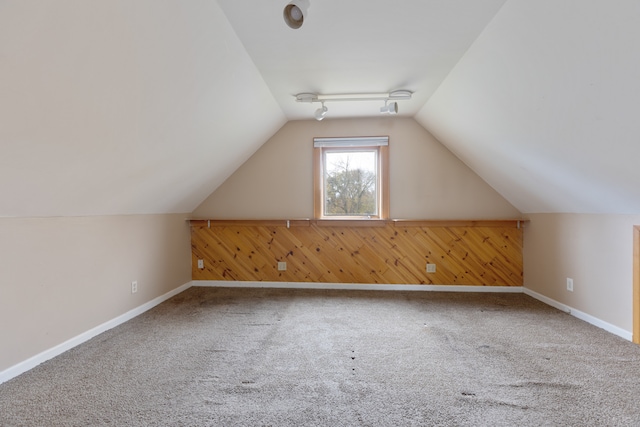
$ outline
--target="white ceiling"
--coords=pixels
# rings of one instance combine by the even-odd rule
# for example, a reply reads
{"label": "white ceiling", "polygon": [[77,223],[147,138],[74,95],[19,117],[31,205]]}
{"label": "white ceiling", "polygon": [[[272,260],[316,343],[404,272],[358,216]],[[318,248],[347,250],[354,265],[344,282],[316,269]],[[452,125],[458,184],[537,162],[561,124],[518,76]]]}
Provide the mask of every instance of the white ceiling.
{"label": "white ceiling", "polygon": [[[414,117],[522,212],[640,213],[640,169],[636,166],[640,153],[640,121],[636,119],[640,94],[640,3],[635,0],[401,0],[313,0],[304,26],[296,31],[285,26],[281,12],[288,0],[197,0],[166,2],[154,0],[1,0],[0,5],[0,217],[94,215],[191,212],[288,120],[311,118],[317,105],[295,103],[295,93],[384,92],[400,88],[416,92],[412,101],[399,101],[400,114]],[[380,103],[332,104],[327,118],[378,115]]]}
{"label": "white ceiling", "polygon": [[[421,108],[504,3],[505,0],[405,0],[399,1],[377,0],[312,0],[304,23],[300,29],[291,29],[283,22],[283,9],[289,0],[238,1],[234,0],[218,0],[235,31],[288,119],[309,119],[319,104],[295,103],[294,95],[305,92],[330,94],[337,93],[382,93],[404,88],[415,93],[411,101],[399,101],[399,114],[412,116]],[[326,103],[329,110],[327,118],[367,116],[378,115],[383,102],[367,102],[351,103]]]}

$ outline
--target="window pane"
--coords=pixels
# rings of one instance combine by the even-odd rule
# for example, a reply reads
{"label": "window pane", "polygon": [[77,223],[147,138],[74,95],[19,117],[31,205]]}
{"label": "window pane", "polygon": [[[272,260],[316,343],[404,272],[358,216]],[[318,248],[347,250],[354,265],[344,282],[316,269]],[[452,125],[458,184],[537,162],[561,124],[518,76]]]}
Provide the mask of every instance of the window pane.
{"label": "window pane", "polygon": [[324,216],[378,216],[377,199],[377,150],[353,150],[349,151],[341,150],[324,150],[324,194],[325,198],[324,209]]}

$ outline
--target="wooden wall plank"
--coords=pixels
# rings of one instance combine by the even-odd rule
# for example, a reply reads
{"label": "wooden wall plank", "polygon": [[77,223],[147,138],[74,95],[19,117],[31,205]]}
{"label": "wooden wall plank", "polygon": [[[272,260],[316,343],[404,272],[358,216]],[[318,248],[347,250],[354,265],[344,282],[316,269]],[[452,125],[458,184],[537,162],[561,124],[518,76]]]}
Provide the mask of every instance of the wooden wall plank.
{"label": "wooden wall plank", "polygon": [[[192,267],[194,280],[280,281],[295,282],[473,285],[482,286],[522,286],[522,230],[514,226],[515,221],[484,222],[479,221],[446,223],[427,226],[413,220],[405,225],[397,221],[378,222],[369,226],[350,227],[342,221],[331,227],[325,222],[318,224],[312,220],[286,228],[282,222],[205,221],[192,222]],[[426,263],[436,263],[436,273],[426,273]],[[277,271],[278,261],[287,261],[287,271]],[[197,259],[204,259],[205,269],[197,269]]]}

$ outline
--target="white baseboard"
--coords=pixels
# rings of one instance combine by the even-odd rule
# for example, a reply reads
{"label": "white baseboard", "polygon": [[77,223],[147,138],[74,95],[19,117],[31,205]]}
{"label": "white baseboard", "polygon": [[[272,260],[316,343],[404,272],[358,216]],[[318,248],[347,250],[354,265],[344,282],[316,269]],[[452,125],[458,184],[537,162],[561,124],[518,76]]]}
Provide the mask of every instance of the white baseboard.
{"label": "white baseboard", "polygon": [[115,318],[93,328],[54,347],[44,351],[26,360],[8,368],[0,373],[0,384],[5,382],[27,371],[48,360],[53,358],[74,347],[85,342],[98,335],[121,324],[126,322],[191,287],[193,282],[189,282],[181,286],[144,304],[133,309]]}
{"label": "white baseboard", "polygon": [[613,334],[621,337],[629,341],[632,341],[632,333],[588,314],[561,303],[536,292],[526,288],[523,289],[524,293],[544,303],[567,313],[577,318],[593,325]]}
{"label": "white baseboard", "polygon": [[229,281],[193,280],[191,286],[200,287],[228,287],[263,288],[315,289],[363,290],[406,291],[427,291],[450,292],[521,293],[523,292],[523,287],[503,286],[477,286],[455,285],[409,285],[387,284],[370,284],[336,283],[297,282]]}

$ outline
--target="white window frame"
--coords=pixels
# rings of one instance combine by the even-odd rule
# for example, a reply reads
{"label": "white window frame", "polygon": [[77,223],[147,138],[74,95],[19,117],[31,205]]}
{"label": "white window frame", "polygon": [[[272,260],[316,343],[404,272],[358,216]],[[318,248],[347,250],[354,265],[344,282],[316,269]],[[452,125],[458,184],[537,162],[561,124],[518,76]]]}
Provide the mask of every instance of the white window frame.
{"label": "white window frame", "polygon": [[[389,219],[389,136],[376,137],[321,138],[314,138],[314,218],[319,219],[352,220],[375,219]],[[324,216],[324,203],[325,199],[324,192],[324,180],[325,176],[324,167],[324,153],[328,151],[362,151],[377,151],[377,183],[376,187],[377,193],[377,215],[365,216],[338,216],[334,215]]]}

